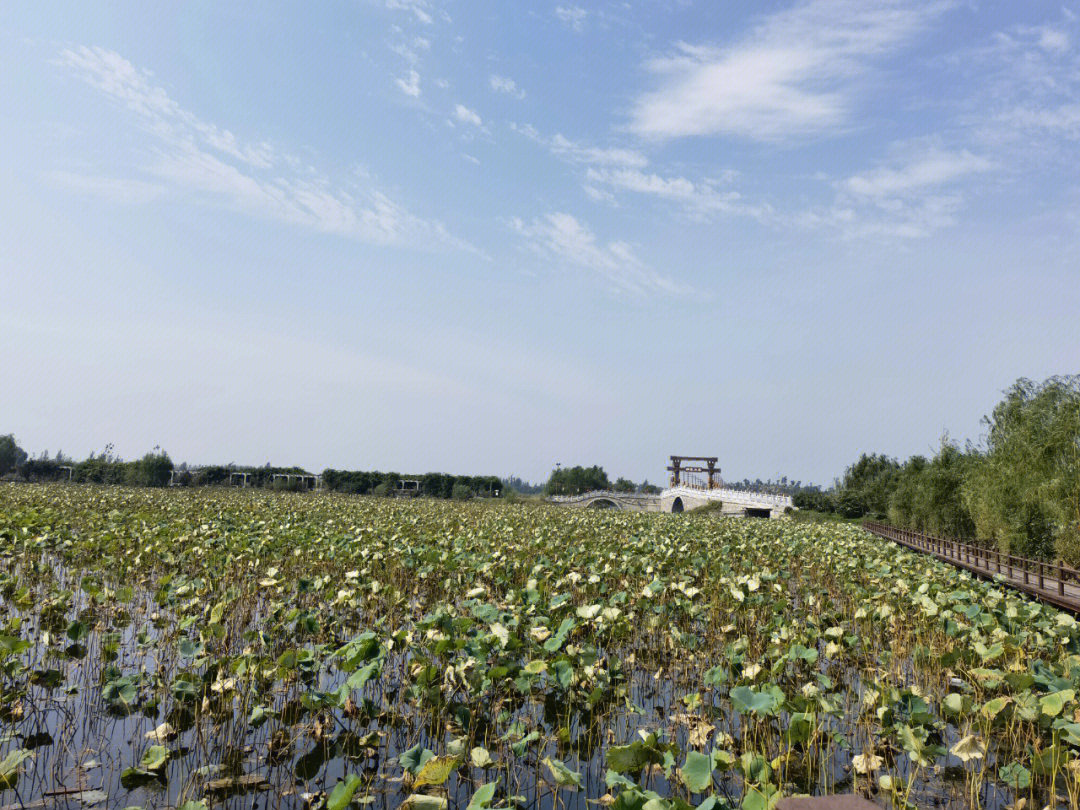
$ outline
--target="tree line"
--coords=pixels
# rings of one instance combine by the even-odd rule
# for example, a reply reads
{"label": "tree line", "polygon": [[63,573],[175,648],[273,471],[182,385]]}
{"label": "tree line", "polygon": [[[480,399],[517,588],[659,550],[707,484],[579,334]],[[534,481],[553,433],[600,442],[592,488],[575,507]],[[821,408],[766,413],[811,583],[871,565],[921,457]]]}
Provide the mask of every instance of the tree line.
{"label": "tree line", "polygon": [[[100,453],[92,453],[83,461],[76,461],[59,452],[51,458],[47,450],[37,457],[31,457],[18,444],[14,435],[0,436],[0,477],[13,477],[31,482],[66,481],[114,485],[164,487],[169,485],[189,487],[220,486],[238,483],[233,474],[246,474],[245,486],[286,490],[310,489],[310,482],[296,477],[313,475],[300,467],[213,465],[189,469],[185,463],[177,467],[166,452],[157,447],[138,460],[126,461],[114,454],[111,443]],[[440,498],[468,499],[474,497],[500,497],[506,494],[506,487],[498,476],[467,476],[433,473],[414,476],[404,476],[395,472],[327,470],[322,473],[322,486],[328,490],[355,494],[394,495],[403,480],[418,480],[421,488],[416,494]]]}
{"label": "tree line", "polygon": [[543,489],[545,495],[551,496],[566,495],[576,495],[595,490],[611,490],[619,492],[657,494],[662,490],[646,481],[639,485],[621,476],[612,484],[605,470],[597,465],[589,467],[577,466],[553,470]]}
{"label": "tree line", "polygon": [[419,493],[425,496],[461,500],[477,497],[503,497],[506,488],[499,476],[466,476],[441,473],[427,473],[416,476],[404,476],[395,472],[384,473],[375,471],[350,471],[327,469],[322,474],[323,487],[334,491],[359,494],[389,495],[397,491],[400,483],[407,480],[419,481]]}
{"label": "tree line", "polygon": [[1040,383],[1020,378],[984,420],[985,436],[981,444],[961,446],[945,437],[933,457],[917,455],[902,463],[882,454],[864,454],[846,470],[843,477],[831,491],[802,491],[793,496],[796,507],[836,513],[844,517],[884,520],[896,526],[993,545],[1005,551],[1080,565],[1080,375],[1053,377]]}

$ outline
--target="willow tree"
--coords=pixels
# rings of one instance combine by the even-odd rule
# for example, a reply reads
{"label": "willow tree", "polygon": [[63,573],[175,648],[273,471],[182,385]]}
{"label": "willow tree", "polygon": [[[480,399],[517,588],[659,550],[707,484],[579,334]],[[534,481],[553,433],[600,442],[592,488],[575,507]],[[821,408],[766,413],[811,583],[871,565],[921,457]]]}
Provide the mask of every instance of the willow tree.
{"label": "willow tree", "polygon": [[980,537],[992,540],[1006,550],[1045,557],[1055,556],[1080,565],[1080,375],[1051,378],[1040,384],[1023,378],[1013,385],[985,422],[988,430],[986,452],[976,461],[965,480],[962,496]]}

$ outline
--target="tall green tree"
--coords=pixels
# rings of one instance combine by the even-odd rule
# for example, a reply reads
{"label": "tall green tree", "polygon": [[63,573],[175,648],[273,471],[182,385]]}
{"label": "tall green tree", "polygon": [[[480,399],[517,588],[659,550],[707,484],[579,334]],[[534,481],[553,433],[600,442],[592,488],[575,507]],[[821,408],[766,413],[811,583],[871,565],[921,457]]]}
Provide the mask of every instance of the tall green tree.
{"label": "tall green tree", "polygon": [[0,475],[4,475],[22,465],[27,459],[27,454],[17,443],[13,435],[9,434],[0,437]]}
{"label": "tall green tree", "polygon": [[979,459],[964,483],[963,494],[978,535],[1015,552],[1049,557],[1058,556],[1074,564],[1080,563],[1080,375],[1051,378],[1040,384],[1023,378],[1013,385],[985,421],[988,429],[986,453]]}
{"label": "tall green tree", "polygon": [[863,453],[858,460],[847,469],[836,494],[836,510],[845,517],[854,518],[868,516],[883,519],[887,516],[890,496],[900,469],[899,463],[894,459],[884,455]]}
{"label": "tall green tree", "polygon": [[611,485],[606,473],[602,467],[596,465],[587,468],[580,466],[553,470],[544,490],[546,495],[574,495],[589,491],[610,489]]}

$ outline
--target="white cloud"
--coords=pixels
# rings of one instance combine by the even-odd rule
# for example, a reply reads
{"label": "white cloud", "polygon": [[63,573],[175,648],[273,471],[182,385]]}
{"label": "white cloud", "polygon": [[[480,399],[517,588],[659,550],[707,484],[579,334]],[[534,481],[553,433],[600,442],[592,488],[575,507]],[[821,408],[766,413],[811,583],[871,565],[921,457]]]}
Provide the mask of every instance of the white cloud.
{"label": "white cloud", "polygon": [[393,10],[403,10],[411,13],[420,22],[424,24],[431,24],[433,21],[430,4],[421,0],[386,0],[386,7]]}
{"label": "white cloud", "polygon": [[455,116],[458,121],[478,127],[482,127],[483,123],[479,114],[459,103],[455,108]]}
{"label": "white cloud", "polygon": [[810,0],[765,18],[743,39],[725,48],[678,43],[673,53],[647,62],[647,69],[659,77],[659,87],[638,97],[631,111],[630,129],[641,136],[659,139],[707,135],[728,135],[756,140],[777,141],[836,130],[845,126],[859,77],[878,59],[910,41],[951,4],[943,0],[914,4],[900,0]]}
{"label": "white cloud", "polygon": [[409,63],[414,65],[418,65],[420,60],[418,55],[415,50],[403,43],[397,43],[388,46],[391,51],[404,59]]}
{"label": "white cloud", "polygon": [[522,134],[547,148],[556,156],[576,163],[633,167],[642,168],[648,164],[648,159],[639,151],[623,148],[602,148],[583,145],[565,138],[561,133],[549,138],[545,137],[529,124],[522,125],[511,123],[511,129]]}
{"label": "white cloud", "polygon": [[142,169],[158,181],[88,179],[58,174],[54,180],[116,197],[126,194],[131,201],[147,199],[154,187],[163,184],[171,191],[185,194],[194,202],[218,206],[244,214],[370,242],[421,244],[433,241],[457,248],[476,250],[448,233],[440,222],[420,220],[376,189],[357,185],[358,176],[351,176],[345,184],[335,184],[291,155],[279,154],[265,143],[245,144],[227,131],[202,121],[171,99],[163,88],[152,83],[150,76],[113,51],[82,46],[63,50],[59,61],[106,97],[129,111],[148,140],[142,152],[147,161]]}
{"label": "white cloud", "polygon": [[823,227],[835,231],[845,238],[923,238],[936,231],[956,224],[959,213],[965,205],[965,195],[960,183],[971,176],[993,171],[995,164],[989,159],[966,150],[952,151],[919,143],[895,146],[896,157],[889,163],[833,183],[837,193],[834,202],[826,208],[802,212],[791,219],[796,226],[815,229]]}
{"label": "white cloud", "polygon": [[554,14],[559,20],[576,32],[579,33],[583,31],[586,19],[588,15],[588,11],[581,7],[572,5],[566,6],[559,5],[555,7]]}
{"label": "white cloud", "polygon": [[684,177],[667,177],[633,168],[590,168],[586,172],[586,193],[595,198],[595,186],[604,186],[617,190],[652,196],[680,204],[688,214],[697,219],[704,219],[717,214],[744,215],[763,221],[771,219],[773,214],[771,207],[764,205],[751,205],[745,202],[739,192],[732,190],[722,191],[717,189],[715,181],[694,182]]}
{"label": "white cloud", "polygon": [[401,91],[407,95],[416,98],[421,95],[420,80],[420,76],[418,72],[414,70],[410,70],[407,78],[396,77],[394,81]]}
{"label": "white cloud", "polygon": [[629,243],[614,240],[604,245],[598,242],[594,233],[585,225],[568,213],[552,212],[527,223],[517,217],[508,222],[513,230],[527,239],[531,248],[543,258],[597,273],[617,292],[640,297],[657,294],[678,295],[687,293],[688,289],[655,271],[638,258]]}
{"label": "white cloud", "polygon": [[604,190],[585,183],[582,187],[586,195],[595,202],[610,203],[614,204],[616,201],[615,196],[612,192]]}
{"label": "white cloud", "polygon": [[1039,48],[1050,53],[1061,54],[1067,52],[1070,46],[1070,38],[1067,32],[1051,26],[1037,26],[1035,27],[1026,27],[1019,30],[1024,34],[1033,35]]}
{"label": "white cloud", "polygon": [[489,79],[490,86],[493,91],[512,95],[520,99],[525,98],[525,91],[519,88],[514,80],[508,77],[492,74]]}
{"label": "white cloud", "polygon": [[880,203],[875,207],[855,204],[840,198],[830,207],[801,212],[792,218],[792,225],[811,230],[825,229],[836,233],[845,240],[882,240],[886,241],[926,238],[936,231],[956,224],[958,213],[963,206],[963,197],[955,194],[930,194],[920,198],[906,199],[893,199]]}
{"label": "white cloud", "polygon": [[869,172],[849,177],[842,184],[843,190],[855,196],[880,199],[888,197],[906,197],[923,193],[926,189],[950,183],[968,174],[985,172],[993,168],[993,163],[987,158],[964,150],[951,152],[932,148],[924,154],[919,155],[899,166],[881,166]]}
{"label": "white cloud", "polygon": [[968,120],[975,123],[977,133],[983,142],[997,148],[1014,147],[1007,163],[1013,166],[1023,165],[1036,156],[1038,168],[1043,168],[1059,155],[1071,161],[1075,156],[1075,145],[1069,142],[1080,138],[1080,59],[1069,32],[1053,26],[1021,26],[995,36],[990,46],[962,54],[965,62],[973,63],[985,78],[984,86],[968,102]]}

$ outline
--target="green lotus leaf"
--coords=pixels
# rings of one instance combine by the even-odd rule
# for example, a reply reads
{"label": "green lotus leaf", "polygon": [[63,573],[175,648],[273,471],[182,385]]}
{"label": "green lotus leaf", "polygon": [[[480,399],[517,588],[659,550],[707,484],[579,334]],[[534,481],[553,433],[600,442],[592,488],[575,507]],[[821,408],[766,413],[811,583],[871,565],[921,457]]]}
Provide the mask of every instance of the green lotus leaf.
{"label": "green lotus leaf", "polygon": [[148,748],[140,761],[141,767],[151,771],[155,771],[160,769],[165,765],[169,758],[170,752],[167,747],[160,745],[153,745]]}
{"label": "green lotus leaf", "polygon": [[26,749],[14,749],[8,753],[0,763],[0,789],[10,789],[16,786],[21,768],[22,763],[33,756],[32,752]]}
{"label": "green lotus leaf", "polygon": [[682,778],[688,789],[693,793],[699,793],[705,791],[712,783],[712,758],[695,751],[689,751],[682,767]]}
{"label": "green lotus leaf", "polygon": [[427,762],[435,757],[435,753],[418,744],[402,753],[398,758],[398,762],[405,770],[414,775],[417,775]]}
{"label": "green lotus leaf", "polygon": [[467,806],[466,810],[489,810],[496,791],[497,783],[487,783],[478,788],[473,794]]}
{"label": "green lotus leaf", "polygon": [[1031,784],[1031,772],[1020,763],[1014,761],[1003,767],[999,768],[998,773],[999,778],[1008,785],[1016,790],[1026,790]]}
{"label": "green lotus leaf", "polygon": [[338,782],[328,796],[326,802],[326,810],[345,810],[351,802],[354,795],[362,783],[362,779],[358,776],[354,774],[348,774],[343,781]]}
{"label": "green lotus leaf", "polygon": [[730,689],[729,696],[733,707],[740,715],[753,714],[761,716],[770,716],[776,714],[783,702],[783,697],[771,690],[756,691],[748,686],[737,686]]}
{"label": "green lotus leaf", "polygon": [[573,786],[579,788],[583,787],[581,774],[571,770],[563,763],[548,757],[543,759],[543,763],[547,768],[558,785],[563,786]]}

